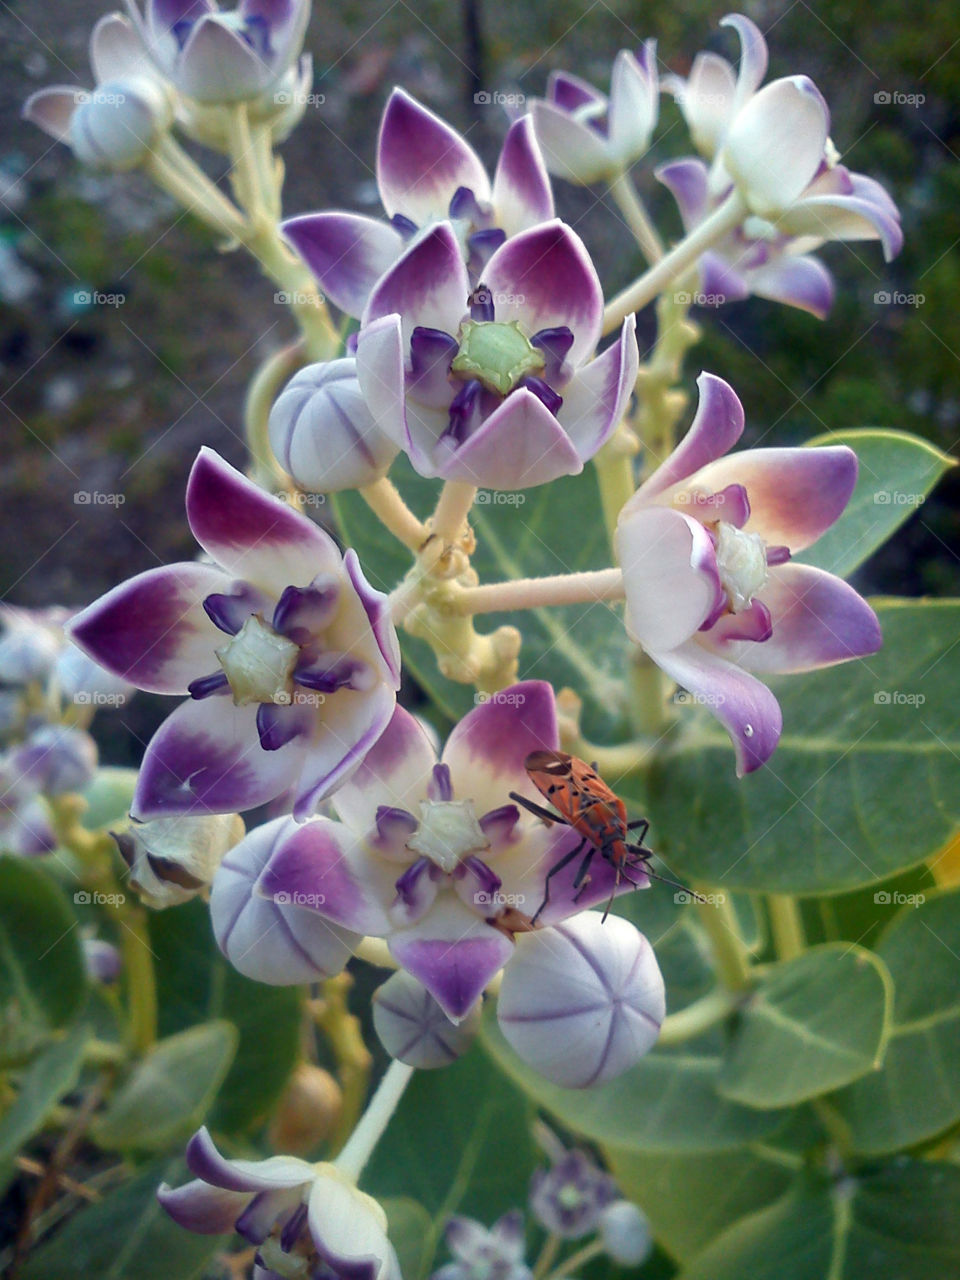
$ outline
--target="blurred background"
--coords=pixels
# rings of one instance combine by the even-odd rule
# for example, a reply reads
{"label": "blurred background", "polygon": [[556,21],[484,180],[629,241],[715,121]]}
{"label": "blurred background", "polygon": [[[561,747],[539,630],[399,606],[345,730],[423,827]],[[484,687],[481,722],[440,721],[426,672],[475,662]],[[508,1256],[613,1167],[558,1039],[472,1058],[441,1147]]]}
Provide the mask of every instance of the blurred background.
{"label": "blurred background", "polygon": [[[19,119],[21,100],[44,83],[88,84],[87,38],[108,0],[0,2],[2,131],[0,146],[0,406],[4,463],[0,471],[0,596],[17,604],[84,604],[124,576],[194,552],[182,514],[183,482],[199,444],[208,443],[241,464],[240,411],[245,386],[263,356],[293,336],[290,318],[244,255],[219,253],[212,237],[139,175],[101,176],[81,170],[68,151]],[[838,279],[838,301],[826,323],[758,299],[699,314],[706,336],[687,364],[689,381],[704,366],[731,380],[746,405],[751,436],[772,443],[797,442],[831,429],[876,424],[915,431],[950,451],[960,439],[960,167],[960,22],[952,0],[909,10],[896,0],[783,0],[743,5],[769,38],[772,76],[805,71],[823,88],[833,111],[833,138],[848,165],[884,180],[903,211],[907,248],[887,267],[876,244],[831,245],[821,254]],[[396,0],[388,4],[317,2],[307,43],[315,59],[315,92],[322,97],[285,146],[288,214],[335,206],[375,213],[374,150],[378,117],[391,86],[398,82],[455,124],[492,161],[507,123],[502,107],[482,100],[502,92],[539,96],[552,68],[569,68],[606,89],[612,55],[652,34],[659,38],[662,69],[685,73],[695,52],[708,46],[736,58],[736,37],[716,26],[730,5],[692,0],[678,6],[531,0],[513,5]],[[959,591],[957,481],[948,479],[859,582],[868,589],[908,595]],[[556,184],[560,212],[585,236],[609,291],[625,283],[639,267],[603,194]],[[678,111],[665,95],[655,151],[634,172],[668,238],[680,227],[672,201],[652,177],[653,164],[688,151]],[[121,493],[122,507],[77,504],[73,495],[85,491]],[[92,291],[123,296],[120,306],[89,305]],[[896,292],[915,296],[916,305],[876,301]],[[205,152],[202,163],[219,176],[223,160]],[[641,349],[650,326],[641,317]]]}

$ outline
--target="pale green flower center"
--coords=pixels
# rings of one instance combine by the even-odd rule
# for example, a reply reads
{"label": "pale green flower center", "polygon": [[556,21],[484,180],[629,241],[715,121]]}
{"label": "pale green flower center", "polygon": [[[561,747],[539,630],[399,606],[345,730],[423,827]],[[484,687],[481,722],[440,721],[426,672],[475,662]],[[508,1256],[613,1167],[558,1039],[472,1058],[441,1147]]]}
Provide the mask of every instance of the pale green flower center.
{"label": "pale green flower center", "polygon": [[465,320],[462,324],[459,337],[460,348],[451,365],[452,370],[468,378],[475,378],[490,390],[506,396],[524,376],[541,372],[545,366],[544,354],[533,346],[516,321],[507,322]]}
{"label": "pale green flower center", "polygon": [[452,873],[463,858],[473,853],[482,853],[490,848],[490,843],[479,824],[472,800],[435,802],[426,800],[420,802],[420,826],[407,843],[408,850],[426,857],[448,874]]}
{"label": "pale green flower center", "polygon": [[759,535],[745,532],[726,522],[720,521],[716,527],[716,559],[721,583],[727,595],[732,612],[737,613],[747,608],[766,583],[768,575],[765,542]]}
{"label": "pale green flower center", "polygon": [[227,644],[215,652],[231,687],[234,704],[238,706],[259,703],[273,703],[285,705],[291,701],[293,690],[293,672],[299,656],[299,647],[289,639],[278,634],[257,615],[253,614],[247,619],[242,628]]}

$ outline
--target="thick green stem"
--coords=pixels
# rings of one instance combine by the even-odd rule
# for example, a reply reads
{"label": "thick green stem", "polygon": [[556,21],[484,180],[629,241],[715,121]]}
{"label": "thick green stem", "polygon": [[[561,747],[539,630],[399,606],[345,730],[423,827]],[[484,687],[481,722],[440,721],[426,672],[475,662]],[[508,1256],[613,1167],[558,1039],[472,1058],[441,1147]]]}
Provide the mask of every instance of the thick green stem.
{"label": "thick green stem", "polygon": [[651,221],[631,179],[627,173],[621,173],[609,183],[609,189],[629,228],[648,263],[653,264],[663,257],[664,249],[659,234]]}
{"label": "thick green stem", "polygon": [[734,993],[744,991],[751,983],[751,970],[749,952],[742,938],[731,898],[727,895],[711,895],[709,901],[695,905],[701,925],[710,938],[718,975],[728,990]]}
{"label": "thick green stem", "polygon": [[645,273],[619,294],[607,306],[604,313],[603,332],[609,333],[618,328],[626,316],[643,308],[692,265],[705,251],[735,228],[747,213],[747,208],[740,194],[735,189],[716,210]]}
{"label": "thick green stem", "polygon": [[772,934],[777,955],[780,960],[789,960],[803,953],[806,948],[806,938],[801,914],[798,902],[792,896],[771,894],[768,898],[768,905]]}
{"label": "thick green stem", "polygon": [[739,1006],[741,997],[728,990],[718,988],[675,1014],[668,1015],[662,1025],[658,1041],[658,1046],[667,1047],[685,1043],[703,1034],[729,1017]]}
{"label": "thick green stem", "polygon": [[153,953],[150,946],[145,911],[139,905],[125,904],[121,911],[121,937],[128,1011],[128,1040],[134,1053],[143,1053],[153,1045],[157,1036],[157,996]]}
{"label": "thick green stem", "polygon": [[622,425],[594,458],[593,464],[597,478],[605,526],[610,546],[613,552],[616,527],[621,510],[634,493],[636,485],[634,458],[639,449],[637,438],[630,429]]}
{"label": "thick green stem", "polygon": [[591,1261],[604,1253],[604,1243],[597,1237],[569,1256],[553,1271],[549,1275],[547,1280],[563,1280],[563,1278],[571,1275]]}

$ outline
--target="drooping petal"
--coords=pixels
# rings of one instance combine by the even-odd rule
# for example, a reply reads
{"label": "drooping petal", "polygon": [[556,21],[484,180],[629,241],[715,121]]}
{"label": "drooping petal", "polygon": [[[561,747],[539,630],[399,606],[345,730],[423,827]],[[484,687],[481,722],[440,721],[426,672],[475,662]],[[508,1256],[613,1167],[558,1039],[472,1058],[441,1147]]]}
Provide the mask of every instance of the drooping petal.
{"label": "drooping petal", "polygon": [[386,675],[390,680],[394,689],[399,689],[401,674],[401,654],[396,630],[390,615],[389,598],[385,593],[378,591],[371,586],[364,575],[356,552],[349,548],[344,555],[344,567],[356,593],[357,598],[379,649]]}
{"label": "drooping petal", "polygon": [[621,50],[615,58],[611,75],[611,85],[608,133],[610,152],[626,168],[645,153],[657,120],[659,104],[659,87],[656,52],[656,40],[644,41],[639,58],[627,50]]}
{"label": "drooping petal", "polygon": [[441,222],[422,233],[377,283],[371,294],[363,316],[363,327],[383,317],[395,314],[401,316],[404,353],[415,327],[421,326],[455,335],[468,311],[470,284],[459,243],[452,227],[448,222]]}
{"label": "drooping petal", "polygon": [[490,198],[489,178],[480,159],[459,133],[401,89],[395,87],[384,111],[378,140],[377,159],[377,178],[382,202],[389,216],[399,214],[422,226],[447,216],[450,202],[458,188],[467,187],[480,202],[488,202]]}
{"label": "drooping petal", "polygon": [[723,140],[733,116],[736,87],[736,81],[730,62],[719,56],[709,52],[698,54],[693,62],[689,76],[685,82],[665,77],[664,86],[676,96],[697,150],[708,158],[712,159]]}
{"label": "drooping petal", "polygon": [[458,1022],[467,1015],[491,979],[507,962],[513,951],[513,943],[499,930],[492,927],[451,894],[441,894],[429,911],[413,925],[393,932],[388,939],[388,946],[395,959],[429,991],[453,1021]]}
{"label": "drooping petal", "polygon": [[350,213],[325,212],[289,219],[282,226],[284,234],[307,264],[327,298],[348,315],[359,318],[377,281],[402,254],[404,240],[396,229],[384,221]]}
{"label": "drooping petal", "polygon": [[287,585],[307,586],[320,572],[339,573],[342,559],[332,538],[311,520],[254,484],[207,446],[202,448],[189,476],[186,503],[188,522],[199,544],[228,572],[249,581],[276,598]]}
{"label": "drooping petal", "polygon": [[708,187],[708,172],[704,163],[697,158],[689,157],[658,166],[653,175],[665,185],[674,197],[681,215],[684,231],[688,232],[702,221],[708,211],[709,194]]}
{"label": "drooping petal", "polygon": [[725,454],[740,438],[744,425],[743,407],[731,386],[712,374],[702,373],[697,381],[699,400],[697,412],[689,430],[670,456],[645,482],[623,510],[625,514],[653,499],[672,486],[694,475],[702,467]]}
{"label": "drooping petal", "polygon": [[347,827],[324,818],[317,818],[301,824],[294,823],[282,831],[258,880],[255,893],[276,903],[297,905],[316,912],[343,928],[359,934],[383,935],[390,929],[386,907],[393,899],[396,870],[380,859],[371,856]]}
{"label": "drooping petal", "polygon": [[618,339],[599,356],[580,370],[563,389],[563,403],[556,416],[573,443],[582,462],[590,459],[614,432],[623,416],[636,382],[639,360],[636,338],[636,317],[632,315],[625,318]]}
{"label": "drooping petal", "polygon": [[332,803],[340,819],[358,835],[367,835],[373,830],[378,810],[382,805],[418,814],[420,801],[427,797],[428,787],[436,760],[436,751],[420,722],[402,707],[397,706],[386,729],[348,781],[336,791]]}
{"label": "drooping petal", "polygon": [[673,648],[687,640],[709,618],[723,598],[713,541],[701,522],[671,508],[651,506],[621,513],[616,535],[616,548],[623,574],[626,603],[625,625],[630,636],[651,655]]}
{"label": "drooping petal", "polygon": [[473,800],[476,812],[481,815],[506,803],[509,790],[514,790],[535,799],[540,795],[529,780],[524,765],[527,755],[538,749],[556,749],[559,743],[554,694],[551,685],[542,681],[524,681],[492,695],[461,719],[450,734],[441,758],[450,768],[455,796]]}
{"label": "drooping petal", "polygon": [[652,655],[657,664],[715,715],[730,734],[736,754],[738,777],[762,766],[777,747],[782,726],[782,715],[778,702],[766,685],[744,670],[722,658],[694,639],[671,651]]}
{"label": "drooping petal", "polygon": [[442,477],[490,489],[519,490],[543,484],[562,475],[577,474],[582,470],[583,463],[575,447],[555,416],[531,390],[519,387],[458,447],[451,450],[447,459],[443,461],[443,441],[438,448],[436,455]]}
{"label": "drooping petal", "polygon": [[603,135],[550,102],[537,100],[532,103],[530,113],[538,142],[548,171],[556,177],[581,185],[588,185],[611,176],[616,168]]}
{"label": "drooping petal", "polygon": [[735,28],[740,39],[741,53],[733,105],[733,110],[738,111],[758,89],[766,73],[768,64],[768,51],[764,37],[757,25],[744,15],[735,13],[723,17],[718,25]]}
{"label": "drooping petal", "polygon": [[390,1280],[393,1275],[400,1279],[393,1248],[387,1237],[385,1214],[377,1203],[344,1180],[323,1175],[315,1180],[308,1202],[308,1217],[310,1234],[321,1258],[336,1276],[349,1280]]}
{"label": "drooping petal", "polygon": [[185,1156],[187,1166],[191,1173],[211,1185],[227,1190],[243,1192],[259,1192],[290,1188],[312,1182],[314,1175],[313,1166],[296,1157],[281,1155],[258,1161],[242,1159],[225,1159],[217,1149],[205,1125],[194,1134],[187,1146]]}
{"label": "drooping petal", "polygon": [[322,980],[341,971],[359,937],[309,908],[262,897],[255,887],[275,848],[288,836],[301,829],[293,819],[281,816],[254,829],[225,858],[213,880],[210,900],[211,924],[220,949],[238,971],[255,980],[277,986]]}
{"label": "drooping petal", "polygon": [[93,29],[90,42],[90,62],[97,84],[110,80],[135,76],[157,77],[155,67],[135,27],[128,18],[118,13],[111,13],[100,18]]}
{"label": "drooping petal", "polygon": [[[514,236],[496,251],[487,266],[484,282],[497,299],[497,322],[518,321],[526,334],[531,337],[540,330],[567,326],[575,338],[568,357],[574,367],[581,365],[594,351],[602,330],[603,294],[596,271],[580,237],[558,219]],[[499,295],[508,299],[501,303]]]}
{"label": "drooping petal", "polygon": [[242,33],[211,15],[204,15],[193,26],[178,60],[177,85],[182,92],[201,103],[228,103],[241,102],[254,96],[269,84],[273,76],[272,68],[243,37]]}
{"label": "drooping petal", "polygon": [[256,705],[235,707],[229,697],[218,697],[180,704],[161,726],[148,745],[139,774],[132,809],[133,816],[145,820],[179,814],[222,813],[244,811],[264,804],[283,793],[299,774],[305,751],[304,739],[299,737],[274,752],[262,750],[256,725]]}
{"label": "drooping petal", "polygon": [[194,1180],[176,1189],[162,1182],[157,1191],[157,1199],[163,1208],[177,1224],[187,1230],[201,1234],[225,1234],[233,1232],[234,1224],[250,1201],[251,1193],[231,1191],[211,1186],[200,1180]]}
{"label": "drooping petal", "polygon": [[318,720],[318,727],[312,742],[306,747],[302,771],[297,785],[293,811],[299,821],[312,815],[320,802],[328,797],[355,770],[386,728],[396,704],[396,689],[379,682],[372,689],[360,692],[344,688],[327,697]]}
{"label": "drooping petal", "polygon": [[808,235],[827,240],[881,240],[885,261],[891,261],[902,249],[903,235],[897,215],[878,203],[855,196],[837,196],[825,195],[800,198],[786,210],[777,224],[794,235]]}
{"label": "drooping petal", "polygon": [[834,300],[833,276],[817,258],[807,255],[780,255],[749,274],[749,285],[751,293],[807,311],[821,320],[828,315]]}
{"label": "drooping petal", "polygon": [[697,486],[716,493],[732,483],[744,486],[749,498],[751,513],[745,529],[758,534],[771,546],[787,545],[794,554],[810,545],[836,521],[846,507],[856,482],[858,466],[856,455],[847,446],[823,446],[812,448],[768,448],[749,450],[719,458],[701,469],[695,477]]}
{"label": "drooping petal", "polygon": [[527,115],[512,123],[504,141],[493,182],[492,201],[497,223],[509,237],[554,217],[554,201],[549,179],[531,117]]}
{"label": "drooping petal", "polygon": [[202,603],[208,595],[228,592],[232,581],[218,569],[208,565],[181,563],[146,571],[117,586],[73,618],[67,628],[69,636],[86,654],[107,670],[146,691],[167,694],[185,694],[189,684],[216,665],[214,651],[224,638],[205,611]]}
{"label": "drooping petal", "polygon": [[61,142],[68,142],[71,130],[71,122],[78,105],[77,89],[64,86],[50,86],[36,91],[27,98],[22,109],[22,118],[36,125],[49,135]]}
{"label": "drooping petal", "polygon": [[752,97],[733,119],[722,152],[723,164],[740,188],[751,209],[762,216],[776,216],[794,203],[815,175],[823,157],[829,128],[829,113],[821,94],[811,80],[803,75],[774,80]]}
{"label": "drooping petal", "polygon": [[725,639],[737,615],[726,616],[701,638],[724,657],[754,672],[772,674],[811,670],[875,653],[883,642],[877,616],[864,599],[848,584],[836,576],[813,566],[791,563],[773,569],[762,593],[762,603],[769,609],[772,628],[771,638],[759,644],[737,639]]}

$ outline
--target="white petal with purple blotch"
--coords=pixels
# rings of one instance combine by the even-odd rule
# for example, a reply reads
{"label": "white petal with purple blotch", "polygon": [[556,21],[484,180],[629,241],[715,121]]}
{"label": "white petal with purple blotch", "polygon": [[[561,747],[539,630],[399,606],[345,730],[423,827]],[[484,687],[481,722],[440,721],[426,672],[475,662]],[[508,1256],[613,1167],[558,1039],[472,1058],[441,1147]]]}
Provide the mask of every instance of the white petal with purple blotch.
{"label": "white petal with purple blotch", "polygon": [[625,318],[619,336],[603,353],[580,370],[563,389],[563,403],[556,416],[569,437],[582,461],[590,460],[615,431],[622,418],[634,389],[639,365],[639,355],[636,338],[636,317],[631,315]]}
{"label": "white petal with purple blotch", "polygon": [[492,201],[497,223],[509,237],[554,217],[554,201],[549,179],[530,115],[526,115],[512,124],[504,141],[493,182]]}
{"label": "white petal with purple blotch", "polygon": [[752,210],[762,216],[777,216],[794,203],[814,177],[823,157],[829,129],[829,113],[821,94],[811,80],[803,75],[774,80],[752,97],[733,119],[722,150],[722,164],[737,184]]}
{"label": "white petal with purple blotch", "polygon": [[[443,222],[430,227],[417,237],[399,260],[380,278],[370,296],[362,318],[362,328],[385,316],[400,315],[405,357],[413,329],[418,326],[437,329],[455,336],[468,311],[469,279],[458,239],[450,222]],[[388,434],[390,428],[381,424]]]}
{"label": "white petal with purple blotch", "polygon": [[590,126],[574,118],[568,112],[549,102],[536,100],[532,104],[530,112],[537,139],[549,172],[559,178],[586,186],[611,176],[617,167],[609,153],[605,138]]}
{"label": "white petal with purple blotch", "polygon": [[307,264],[329,300],[351,317],[359,318],[378,279],[403,254],[404,242],[399,232],[388,223],[361,215],[337,212],[323,212],[290,219],[283,224],[283,233]]}
{"label": "white petal with purple blotch", "polygon": [[744,425],[743,407],[731,386],[719,378],[704,371],[697,380],[699,401],[696,415],[687,433],[670,455],[644,483],[624,509],[624,515],[654,499],[672,486],[694,476],[702,467],[725,454],[740,438]]}
{"label": "white petal with purple blotch", "polygon": [[495,490],[520,490],[546,483],[563,475],[578,474],[582,469],[583,463],[574,445],[556,417],[533,392],[525,388],[518,388],[507,397],[472,434],[439,465],[440,474],[445,478]]}
{"label": "white petal with purple blotch", "polygon": [[357,691],[344,687],[327,696],[320,709],[313,737],[306,745],[302,769],[296,789],[293,814],[300,820],[311,816],[320,802],[325,799],[352,774],[387,726],[396,704],[396,690],[380,681],[369,690]]}
{"label": "white petal with purple blotch", "polygon": [[377,811],[380,806],[402,809],[418,815],[420,801],[427,797],[427,788],[438,756],[422,724],[404,708],[397,706],[386,729],[355,772],[335,793],[331,801],[340,819],[358,835],[368,835],[374,827]]}

